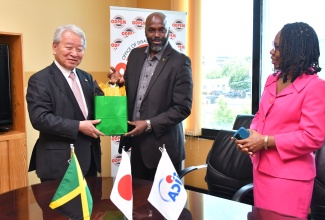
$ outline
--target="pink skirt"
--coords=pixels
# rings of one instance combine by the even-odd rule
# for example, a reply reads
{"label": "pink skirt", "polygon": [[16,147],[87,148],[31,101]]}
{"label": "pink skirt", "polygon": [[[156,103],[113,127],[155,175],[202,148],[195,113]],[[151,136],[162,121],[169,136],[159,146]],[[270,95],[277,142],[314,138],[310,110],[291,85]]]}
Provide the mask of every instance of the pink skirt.
{"label": "pink skirt", "polygon": [[265,209],[272,210],[279,213],[297,217],[305,219],[307,218],[311,201],[313,188],[314,180],[306,181],[286,179],[277,178],[258,171],[259,170],[253,169],[254,181],[254,206]]}

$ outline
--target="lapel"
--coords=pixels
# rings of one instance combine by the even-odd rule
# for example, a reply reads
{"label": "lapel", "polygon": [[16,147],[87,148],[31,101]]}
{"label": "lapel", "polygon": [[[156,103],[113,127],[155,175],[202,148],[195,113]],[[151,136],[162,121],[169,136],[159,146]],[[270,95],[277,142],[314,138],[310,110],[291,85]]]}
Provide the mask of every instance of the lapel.
{"label": "lapel", "polygon": [[[145,51],[146,47],[142,47],[136,55],[137,59],[136,65],[129,68],[136,70],[129,74],[128,79],[133,86],[128,87],[129,91],[127,93],[131,100],[136,100],[137,93],[139,81],[140,81],[140,77],[143,65],[145,61],[146,57]],[[134,104],[133,102],[132,107]],[[130,97],[133,96],[132,98]]]}
{"label": "lapel", "polygon": [[274,103],[274,99],[278,97],[281,97],[289,95],[294,93],[298,93],[305,88],[308,83],[312,80],[318,77],[318,75],[317,74],[311,75],[302,74],[301,76],[297,77],[295,81],[290,85],[288,86],[278,94],[276,94],[277,85],[277,81],[280,73],[278,73],[274,76],[270,75],[265,85],[265,89],[267,89],[270,95],[266,97],[269,101],[265,102],[265,107],[264,105],[265,111],[264,109],[265,113],[266,116]]}
{"label": "lapel", "polygon": [[273,95],[274,97],[278,97],[285,96],[291,94],[295,91],[300,92],[309,82],[315,78],[319,77],[318,76],[317,74],[311,75],[302,74],[301,76],[297,77],[297,79],[290,85],[283,90],[278,94],[276,94],[276,86],[279,74],[279,73],[274,76],[270,76],[266,83],[265,88],[268,89],[269,93]]}
{"label": "lapel", "polygon": [[158,63],[153,75],[151,79],[146,92],[144,96],[144,100],[145,99],[151,89],[157,80],[160,74],[161,74],[164,67],[168,61],[172,52],[172,48],[169,42],[161,58]]}
{"label": "lapel", "polygon": [[[62,73],[59,69],[55,64],[54,62],[53,62],[50,67],[50,73],[54,82],[59,89],[60,89],[62,93],[66,95],[67,99],[70,101],[74,109],[74,111],[78,112],[82,118],[84,118],[83,114],[75,97],[66,79]],[[67,106],[62,106],[65,107],[69,107]]]}

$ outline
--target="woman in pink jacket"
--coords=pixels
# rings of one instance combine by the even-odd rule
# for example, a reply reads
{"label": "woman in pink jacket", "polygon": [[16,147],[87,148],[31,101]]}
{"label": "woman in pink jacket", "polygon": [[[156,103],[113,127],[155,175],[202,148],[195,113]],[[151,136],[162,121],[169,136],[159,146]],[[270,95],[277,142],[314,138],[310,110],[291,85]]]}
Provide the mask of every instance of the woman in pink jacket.
{"label": "woman in pink jacket", "polygon": [[255,206],[302,218],[307,218],[312,195],[315,172],[314,152],[323,146],[325,135],[325,81],[319,78],[317,74],[321,69],[318,62],[320,54],[318,37],[313,28],[305,23],[299,22],[284,25],[274,39],[274,46],[270,53],[275,72],[267,79],[261,99],[259,109],[252,122],[250,129],[250,136],[246,139],[236,141],[238,149],[252,156],[254,182],[254,202]]}

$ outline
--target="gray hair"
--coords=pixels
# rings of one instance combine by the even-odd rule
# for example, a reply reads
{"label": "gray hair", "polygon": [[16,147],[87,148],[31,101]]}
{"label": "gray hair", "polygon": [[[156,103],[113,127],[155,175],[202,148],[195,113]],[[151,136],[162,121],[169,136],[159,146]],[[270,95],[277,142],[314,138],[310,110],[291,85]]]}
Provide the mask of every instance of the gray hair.
{"label": "gray hair", "polygon": [[83,50],[85,49],[87,44],[86,39],[86,38],[85,34],[81,28],[73,24],[68,24],[70,25],[65,25],[59,26],[56,30],[54,34],[53,42],[56,44],[59,44],[62,38],[62,34],[66,31],[70,31],[78,35],[82,38],[83,42]]}

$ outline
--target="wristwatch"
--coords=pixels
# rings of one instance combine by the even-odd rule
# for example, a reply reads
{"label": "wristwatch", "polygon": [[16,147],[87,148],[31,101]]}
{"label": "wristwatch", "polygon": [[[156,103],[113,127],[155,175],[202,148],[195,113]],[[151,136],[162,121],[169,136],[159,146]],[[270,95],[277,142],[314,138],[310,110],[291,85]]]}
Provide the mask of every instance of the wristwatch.
{"label": "wristwatch", "polygon": [[150,120],[145,120],[147,124],[147,127],[145,131],[148,133],[150,133],[152,130],[151,124]]}

